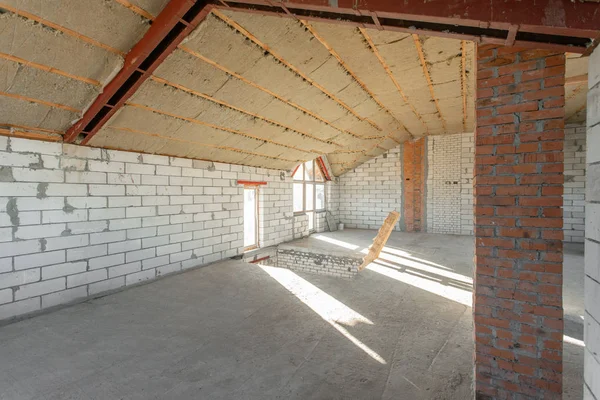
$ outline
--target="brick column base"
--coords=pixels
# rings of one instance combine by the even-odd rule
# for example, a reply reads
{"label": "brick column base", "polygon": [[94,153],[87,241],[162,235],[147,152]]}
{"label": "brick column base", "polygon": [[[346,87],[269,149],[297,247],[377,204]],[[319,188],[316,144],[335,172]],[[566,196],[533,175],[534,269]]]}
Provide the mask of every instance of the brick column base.
{"label": "brick column base", "polygon": [[562,291],[562,232],[564,112],[564,89],[565,55],[552,52],[491,45],[478,47],[477,64],[477,116],[474,189],[475,197],[475,235],[476,239],[474,292],[475,382],[476,399],[560,399],[562,391],[562,348],[563,326]]}
{"label": "brick column base", "polygon": [[425,151],[425,137],[414,141],[408,141],[403,144],[403,181],[404,185],[402,194],[403,198],[403,212],[405,228],[406,232],[421,232],[425,223],[424,207],[425,173],[425,162],[426,158]]}

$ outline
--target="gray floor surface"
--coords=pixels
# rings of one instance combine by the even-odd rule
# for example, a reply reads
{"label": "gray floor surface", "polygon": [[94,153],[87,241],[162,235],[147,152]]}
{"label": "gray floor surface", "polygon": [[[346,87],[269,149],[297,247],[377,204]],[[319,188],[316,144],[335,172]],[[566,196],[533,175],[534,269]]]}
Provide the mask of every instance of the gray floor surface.
{"label": "gray floor surface", "polygon": [[[0,399],[412,399],[471,399],[472,361],[472,318],[469,303],[473,262],[473,237],[394,232],[379,261],[352,280],[299,273],[288,270],[227,261],[113,294],[0,328]],[[583,340],[583,259],[581,247],[569,246],[565,252],[565,290],[566,334],[575,340]],[[308,245],[364,250],[372,241],[375,231],[348,230],[311,236]],[[583,347],[567,342],[565,346],[565,380],[564,399],[581,399]]]}

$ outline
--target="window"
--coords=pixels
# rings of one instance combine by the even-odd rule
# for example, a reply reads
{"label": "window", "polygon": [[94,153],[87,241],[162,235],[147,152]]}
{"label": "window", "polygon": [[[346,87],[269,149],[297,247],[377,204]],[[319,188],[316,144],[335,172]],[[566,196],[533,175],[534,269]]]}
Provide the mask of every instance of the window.
{"label": "window", "polygon": [[325,211],[325,178],[320,166],[313,159],[300,165],[293,174],[294,183],[293,184],[293,211],[296,213],[306,213],[308,216],[309,230],[313,231],[315,227],[316,212]]}
{"label": "window", "polygon": [[244,247],[246,251],[258,247],[258,189],[255,187],[244,187]]}

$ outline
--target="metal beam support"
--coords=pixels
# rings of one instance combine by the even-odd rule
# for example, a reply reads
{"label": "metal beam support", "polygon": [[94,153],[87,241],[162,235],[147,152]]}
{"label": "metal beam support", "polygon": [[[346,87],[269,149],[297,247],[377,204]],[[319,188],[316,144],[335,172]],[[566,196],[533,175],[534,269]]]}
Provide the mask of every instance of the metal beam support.
{"label": "metal beam support", "polygon": [[142,38],[125,57],[124,66],[84,114],[82,118],[71,127],[65,135],[65,142],[87,144],[93,136],[126,102],[161,63],[206,16],[213,7],[203,0],[171,0],[170,2],[153,22],[150,28]]}
{"label": "metal beam support", "polygon": [[265,0],[208,0],[219,8],[223,8],[223,2],[228,9],[261,14],[276,15],[314,21],[347,24],[359,27],[470,40],[479,43],[505,44],[509,41],[513,46],[539,48],[563,52],[585,53],[600,35],[600,5],[596,3],[583,3],[566,0],[540,0],[535,2],[525,2],[518,0],[491,0],[484,2],[477,0],[457,0],[439,1],[405,0],[401,2],[393,0],[337,0],[335,8],[330,0],[302,0],[298,2],[276,2]]}

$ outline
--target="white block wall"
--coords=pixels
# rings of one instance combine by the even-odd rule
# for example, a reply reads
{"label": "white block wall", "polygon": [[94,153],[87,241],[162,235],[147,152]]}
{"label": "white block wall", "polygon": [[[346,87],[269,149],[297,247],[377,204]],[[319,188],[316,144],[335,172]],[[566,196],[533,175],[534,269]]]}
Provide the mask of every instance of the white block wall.
{"label": "white block wall", "polygon": [[585,155],[586,149],[586,128],[584,124],[566,125],[565,132],[564,155],[564,186],[563,207],[564,229],[564,238],[565,242],[584,242],[585,220],[585,179],[586,159]]}
{"label": "white block wall", "polygon": [[372,229],[379,229],[389,212],[396,210],[401,211],[401,194],[402,182],[401,159],[401,147],[397,147],[369,161],[339,177],[339,220],[344,223],[347,228]]}
{"label": "white block wall", "polygon": [[585,326],[584,339],[586,345],[584,365],[584,400],[600,400],[600,49],[596,48],[589,59],[589,68],[588,72],[589,88],[587,106],[587,181],[585,243],[585,310],[584,322]]}
{"label": "white block wall", "polygon": [[266,244],[275,244],[292,238],[292,181],[289,174],[278,171],[161,156],[105,150],[55,143],[0,137],[0,320],[50,307],[239,254],[243,247],[243,188],[236,183],[237,179],[268,181],[260,190],[263,199],[261,237]]}
{"label": "white block wall", "polygon": [[473,235],[473,191],[472,186],[474,155],[474,136],[471,132],[463,134],[432,136],[427,138],[427,179],[426,183],[427,203],[426,211],[427,219],[427,232],[435,233]]}

